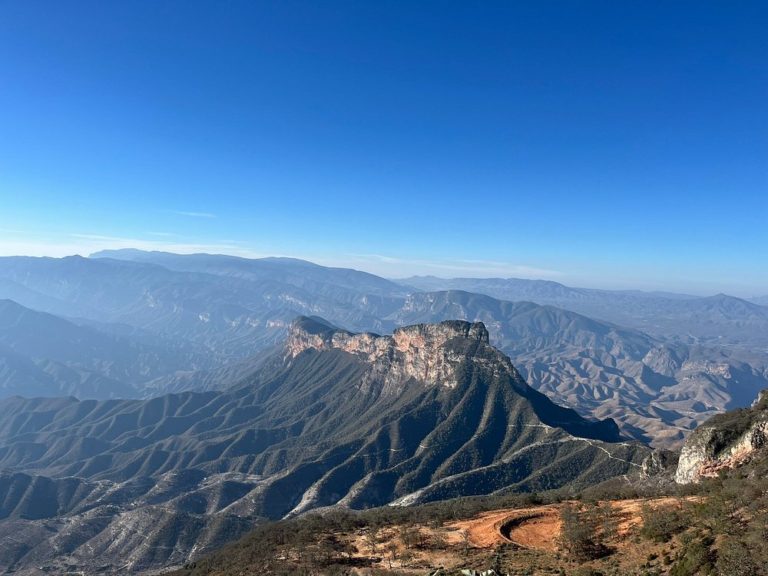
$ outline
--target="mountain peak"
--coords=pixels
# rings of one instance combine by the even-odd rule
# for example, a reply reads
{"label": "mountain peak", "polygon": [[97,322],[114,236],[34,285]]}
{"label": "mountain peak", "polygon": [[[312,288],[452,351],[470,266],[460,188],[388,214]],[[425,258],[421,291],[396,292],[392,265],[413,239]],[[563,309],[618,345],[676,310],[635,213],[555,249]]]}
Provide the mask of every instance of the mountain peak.
{"label": "mountain peak", "polygon": [[[383,379],[385,383],[405,380],[412,378],[426,383],[454,387],[456,380],[456,369],[463,360],[476,354],[479,349],[490,349],[488,332],[483,323],[454,320],[431,324],[417,324],[396,329],[390,337],[371,333],[355,334],[335,327],[320,318],[300,317],[293,324],[286,343],[287,357],[294,358],[309,349],[320,351],[340,350],[354,355],[371,365],[373,369],[372,375]],[[512,372],[514,368],[505,356],[497,352]]]}
{"label": "mountain peak", "polygon": [[483,322],[471,322],[459,320],[452,320],[428,324],[418,324],[397,328],[391,336],[383,336],[373,333],[352,333],[337,327],[320,317],[300,316],[292,324],[288,339],[288,346],[291,356],[295,356],[309,348],[320,350],[334,348],[357,348],[366,347],[370,344],[383,345],[393,345],[397,350],[404,351],[408,349],[437,348],[456,338],[479,342],[483,344],[489,344],[489,334]]}
{"label": "mountain peak", "polygon": [[443,322],[428,324],[418,324],[399,328],[395,330],[392,337],[397,341],[401,342],[408,338],[417,337],[422,338],[425,344],[433,342],[446,342],[454,338],[460,338],[477,341],[489,345],[489,334],[483,322],[471,322],[459,320],[449,320]]}

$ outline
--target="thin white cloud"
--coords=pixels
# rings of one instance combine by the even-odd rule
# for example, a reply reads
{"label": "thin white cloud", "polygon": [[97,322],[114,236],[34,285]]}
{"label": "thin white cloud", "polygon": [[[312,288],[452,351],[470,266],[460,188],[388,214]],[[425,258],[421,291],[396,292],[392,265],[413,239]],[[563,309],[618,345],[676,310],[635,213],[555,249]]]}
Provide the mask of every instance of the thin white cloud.
{"label": "thin white cloud", "polygon": [[183,254],[206,253],[227,254],[252,258],[268,256],[249,249],[246,245],[228,241],[202,242],[189,242],[168,240],[124,237],[87,233],[71,233],[55,237],[21,237],[0,239],[0,256],[12,256],[19,255],[60,257],[74,255],[86,256],[102,250],[132,248],[150,251],[165,251]]}
{"label": "thin white cloud", "polygon": [[507,262],[490,260],[442,259],[412,259],[379,254],[348,254],[338,258],[316,258],[317,262],[329,265],[358,268],[384,276],[394,278],[400,278],[416,275],[432,275],[446,277],[511,277],[534,278],[558,278],[563,274],[559,271],[526,265]]}
{"label": "thin white cloud", "polygon": [[196,218],[201,218],[212,219],[218,217],[214,214],[209,212],[184,211],[172,211],[173,214],[189,217]]}

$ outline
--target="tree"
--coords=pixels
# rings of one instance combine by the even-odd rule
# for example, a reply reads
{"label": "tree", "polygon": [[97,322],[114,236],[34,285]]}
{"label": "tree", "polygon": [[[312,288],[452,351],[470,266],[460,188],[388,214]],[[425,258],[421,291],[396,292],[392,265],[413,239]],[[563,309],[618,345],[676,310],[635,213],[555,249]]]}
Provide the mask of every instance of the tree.
{"label": "tree", "polygon": [[682,548],[678,553],[676,559],[669,572],[670,576],[693,576],[710,573],[712,569],[712,564],[711,559],[712,555],[711,548],[713,541],[711,537],[705,534],[700,529],[690,533],[684,533],[681,538]]}
{"label": "tree", "polygon": [[680,533],[685,527],[685,523],[680,510],[674,507],[664,506],[652,507],[647,503],[643,503],[641,511],[642,526],[640,530],[640,534],[647,539],[657,542],[667,542],[676,534]]}
{"label": "tree", "polygon": [[398,531],[400,539],[406,549],[410,549],[418,545],[421,540],[421,534],[418,527],[410,524],[404,524],[400,526]]}
{"label": "tree", "polygon": [[365,541],[368,546],[370,550],[371,555],[376,555],[377,553],[378,544],[380,543],[380,531],[378,526],[372,525],[368,527],[365,536]]}
{"label": "tree", "polygon": [[756,561],[751,550],[741,541],[731,537],[723,540],[718,547],[716,566],[718,574],[722,576],[760,576],[766,573],[764,570],[765,566]]}
{"label": "tree", "polygon": [[438,529],[432,532],[432,541],[431,545],[434,549],[441,550],[446,549],[447,543],[444,532]]}
{"label": "tree", "polygon": [[464,556],[468,556],[469,552],[470,545],[469,534],[467,530],[461,530],[462,545],[462,549]]}
{"label": "tree", "polygon": [[598,506],[593,506],[586,510],[572,504],[567,504],[562,507],[560,515],[562,523],[560,538],[560,544],[572,557],[578,561],[594,559],[605,555],[608,551],[605,541],[607,519],[610,515],[610,508],[606,509]]}
{"label": "tree", "polygon": [[388,552],[388,557],[389,567],[391,570],[393,566],[393,562],[397,560],[398,548],[397,544],[393,539],[387,543],[386,548],[386,552]]}

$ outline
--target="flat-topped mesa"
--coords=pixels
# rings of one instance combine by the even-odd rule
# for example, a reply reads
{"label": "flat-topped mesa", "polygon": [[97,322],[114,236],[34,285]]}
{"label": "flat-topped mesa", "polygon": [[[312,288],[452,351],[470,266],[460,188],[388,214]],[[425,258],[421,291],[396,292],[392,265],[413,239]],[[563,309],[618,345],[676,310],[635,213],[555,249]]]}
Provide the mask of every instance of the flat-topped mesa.
{"label": "flat-topped mesa", "polygon": [[457,384],[456,370],[461,363],[471,357],[477,361],[483,361],[478,356],[479,350],[486,361],[491,357],[502,362],[506,368],[516,374],[508,359],[489,345],[489,333],[481,322],[447,321],[435,324],[419,324],[396,329],[391,336],[382,336],[371,333],[354,334],[334,327],[321,319],[301,317],[293,323],[286,345],[288,357],[293,358],[308,349],[323,350],[337,349],[358,356],[373,367],[373,376],[390,384],[412,378],[428,384],[440,384],[452,388]]}

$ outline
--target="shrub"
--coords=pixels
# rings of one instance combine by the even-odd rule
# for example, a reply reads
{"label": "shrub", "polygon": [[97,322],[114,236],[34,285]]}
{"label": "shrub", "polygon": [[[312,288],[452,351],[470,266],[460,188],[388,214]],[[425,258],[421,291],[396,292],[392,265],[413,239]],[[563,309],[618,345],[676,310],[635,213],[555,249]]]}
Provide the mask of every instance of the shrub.
{"label": "shrub", "polygon": [[718,551],[716,565],[717,573],[722,576],[760,576],[767,573],[768,568],[756,562],[752,552],[742,541],[732,538],[726,538],[718,547]]}
{"label": "shrub", "polygon": [[683,540],[683,547],[679,553],[677,559],[669,571],[670,576],[696,576],[700,574],[710,574],[714,568],[712,562],[712,553],[710,548],[712,544],[712,539],[699,533],[695,534],[686,534]]}
{"label": "shrub", "polygon": [[657,542],[668,542],[674,535],[683,531],[685,527],[685,522],[680,509],[671,507],[659,507],[655,508],[645,503],[641,508],[642,526],[640,533],[644,538]]}
{"label": "shrub", "polygon": [[589,560],[604,556],[610,551],[606,545],[606,537],[612,530],[610,507],[593,506],[582,510],[573,504],[566,504],[561,510],[562,525],[560,539],[560,545],[577,561]]}

